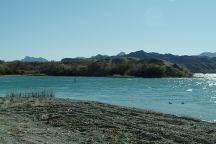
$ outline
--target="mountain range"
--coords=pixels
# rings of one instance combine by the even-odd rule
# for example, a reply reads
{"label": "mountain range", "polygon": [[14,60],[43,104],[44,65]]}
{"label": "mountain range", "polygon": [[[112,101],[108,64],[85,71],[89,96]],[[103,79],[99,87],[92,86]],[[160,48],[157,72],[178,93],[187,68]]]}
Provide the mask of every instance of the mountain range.
{"label": "mountain range", "polygon": [[216,71],[216,57],[210,57],[206,55],[190,56],[187,55],[181,56],[169,54],[150,53],[145,52],[141,50],[141,51],[132,52],[124,56],[125,57],[132,57],[144,59],[158,59],[168,61],[173,63],[180,64],[185,66],[193,72],[200,73],[198,72],[205,73],[215,73]]}
{"label": "mountain range", "polygon": [[[128,58],[147,59],[159,59],[165,61],[182,65],[188,68],[191,72],[198,73],[216,73],[216,53],[205,52],[198,55],[190,56],[192,55],[184,55],[182,56],[170,54],[163,54],[152,52],[146,52],[142,50],[137,51],[133,52],[127,54],[123,52],[120,52],[119,54],[111,56],[99,54],[90,58],[64,58],[60,61],[65,62],[79,62],[80,60],[87,59],[101,59],[120,58]],[[20,61],[27,62],[46,62],[49,61],[44,58],[40,57],[38,58],[26,56],[25,58]]]}
{"label": "mountain range", "polygon": [[203,52],[205,53],[201,53],[200,56],[212,57],[216,57],[216,51],[215,53],[207,52]]}
{"label": "mountain range", "polygon": [[[152,52],[149,53],[142,50],[134,52],[132,52],[127,54],[123,52],[113,56],[101,55],[97,55],[90,58],[93,59],[98,59],[117,58],[128,58],[147,59],[158,59],[182,65],[188,68],[191,72],[198,73],[216,73],[216,56],[214,56],[214,53],[203,53],[200,55],[193,55],[195,56],[184,55],[182,56],[170,54],[163,54]],[[79,58],[66,58],[62,59],[62,62],[70,62],[79,61]]]}
{"label": "mountain range", "polygon": [[47,62],[49,61],[44,58],[40,57],[38,58],[26,56],[25,58],[20,61],[27,62]]}

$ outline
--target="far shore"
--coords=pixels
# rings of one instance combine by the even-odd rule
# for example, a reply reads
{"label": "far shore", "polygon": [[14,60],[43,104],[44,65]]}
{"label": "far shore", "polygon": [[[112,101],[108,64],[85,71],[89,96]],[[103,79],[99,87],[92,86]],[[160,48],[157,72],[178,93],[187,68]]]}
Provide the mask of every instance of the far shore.
{"label": "far shore", "polygon": [[174,116],[176,115],[165,114],[148,110],[118,106],[98,102],[63,99],[51,97],[11,97],[0,97],[0,143],[6,144],[8,143],[27,144],[31,143],[35,144],[42,143],[62,144],[73,143],[110,143],[114,144],[123,143],[157,143],[161,144],[174,143],[183,143],[188,144],[192,143],[208,144],[212,144],[216,143],[216,123],[211,123],[192,118]]}
{"label": "far shore", "polygon": [[0,75],[0,77],[9,76],[36,76],[34,77],[38,76],[42,76],[53,77],[98,77],[113,78],[149,78],[153,79],[158,78],[194,78],[193,76],[189,77],[142,77],[127,75],[121,75],[117,74],[113,75],[97,76],[95,75],[91,76],[79,75],[81,76],[77,75],[76,76],[70,75],[55,75],[39,74],[14,74],[8,75],[9,74],[5,75]]}

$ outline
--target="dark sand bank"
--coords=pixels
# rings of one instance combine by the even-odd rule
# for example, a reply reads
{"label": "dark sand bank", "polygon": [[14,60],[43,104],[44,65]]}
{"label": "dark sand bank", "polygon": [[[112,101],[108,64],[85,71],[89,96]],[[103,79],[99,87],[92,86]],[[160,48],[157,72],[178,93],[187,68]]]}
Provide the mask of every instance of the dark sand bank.
{"label": "dark sand bank", "polygon": [[96,102],[80,101],[52,98],[0,98],[0,143],[3,144],[33,144],[48,143],[52,144],[87,143],[109,143],[113,144],[118,143],[162,143],[166,144],[171,143],[187,143],[189,144],[194,143],[211,144],[216,143],[216,124],[205,122],[199,120],[181,117],[144,110],[122,107],[105,104]]}

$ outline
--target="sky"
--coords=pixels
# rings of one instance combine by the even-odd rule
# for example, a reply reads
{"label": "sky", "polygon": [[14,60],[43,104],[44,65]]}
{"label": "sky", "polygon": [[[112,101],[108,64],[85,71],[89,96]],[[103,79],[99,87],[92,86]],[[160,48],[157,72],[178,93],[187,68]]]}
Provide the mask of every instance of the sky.
{"label": "sky", "polygon": [[216,52],[216,0],[0,0],[0,59],[5,60],[16,60],[21,59],[26,56],[43,57],[49,60],[60,60],[66,57],[89,57],[98,54],[115,55],[122,51],[128,53],[133,51],[142,50],[149,52],[170,53],[180,55],[193,55],[208,51],[209,52]]}

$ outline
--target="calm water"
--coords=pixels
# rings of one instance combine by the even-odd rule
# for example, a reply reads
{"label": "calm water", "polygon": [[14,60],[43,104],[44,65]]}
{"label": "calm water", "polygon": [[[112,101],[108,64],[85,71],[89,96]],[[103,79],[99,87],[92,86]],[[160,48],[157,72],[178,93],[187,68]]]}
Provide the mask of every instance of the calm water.
{"label": "calm water", "polygon": [[[22,90],[46,88],[54,90],[58,97],[86,100],[91,100],[126,106],[141,108],[146,108],[162,112],[174,114],[184,116],[189,116],[211,121],[216,120],[216,75],[202,75],[196,74],[196,78],[185,79],[169,78],[157,79],[127,78],[113,78],[91,77],[44,77],[22,76],[4,76],[0,77],[0,95],[4,95],[8,92],[16,90]],[[173,104],[169,104],[170,101]]]}

